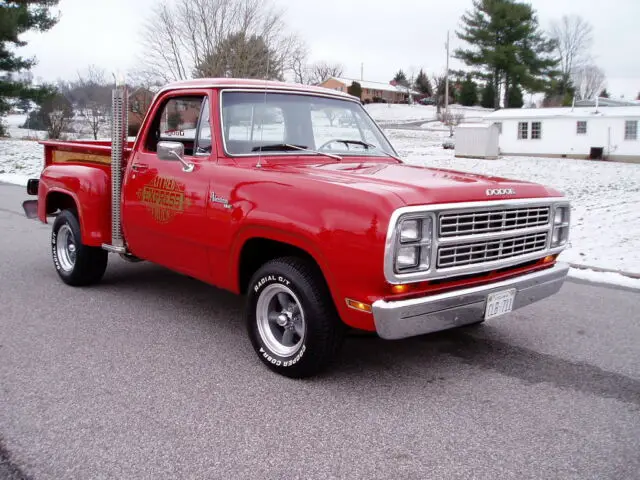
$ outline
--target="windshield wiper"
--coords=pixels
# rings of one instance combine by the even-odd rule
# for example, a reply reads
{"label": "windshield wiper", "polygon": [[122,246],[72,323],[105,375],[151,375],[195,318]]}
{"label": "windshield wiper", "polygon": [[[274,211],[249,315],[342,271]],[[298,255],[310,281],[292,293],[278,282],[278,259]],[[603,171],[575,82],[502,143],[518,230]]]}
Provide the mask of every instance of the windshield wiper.
{"label": "windshield wiper", "polygon": [[359,140],[343,139],[335,139],[334,142],[342,143],[347,144],[353,144],[360,145],[364,146],[367,150],[370,149],[375,149],[381,152],[385,155],[389,157],[397,160],[404,163],[400,158],[387,152],[381,148],[376,145],[363,141]]}
{"label": "windshield wiper", "polygon": [[279,151],[294,150],[303,151],[320,155],[339,160],[341,161],[342,157],[338,155],[328,153],[315,150],[308,149],[307,146],[282,143],[280,144],[274,144],[263,146],[254,147],[251,151]]}

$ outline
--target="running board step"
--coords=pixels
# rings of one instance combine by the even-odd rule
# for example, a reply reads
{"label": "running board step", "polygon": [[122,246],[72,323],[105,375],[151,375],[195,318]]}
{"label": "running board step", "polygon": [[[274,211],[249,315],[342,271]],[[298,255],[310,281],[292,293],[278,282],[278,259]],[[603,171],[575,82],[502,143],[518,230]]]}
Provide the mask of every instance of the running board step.
{"label": "running board step", "polygon": [[109,251],[108,252],[121,254],[125,254],[128,252],[127,251],[126,247],[122,246],[117,246],[106,244],[102,244],[102,249]]}

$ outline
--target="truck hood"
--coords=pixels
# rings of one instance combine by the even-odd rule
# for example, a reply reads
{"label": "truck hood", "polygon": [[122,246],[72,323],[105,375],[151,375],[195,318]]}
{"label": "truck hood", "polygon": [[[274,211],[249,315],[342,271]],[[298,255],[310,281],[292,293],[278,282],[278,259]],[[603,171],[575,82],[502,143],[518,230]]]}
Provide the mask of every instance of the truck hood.
{"label": "truck hood", "polygon": [[[356,188],[385,192],[393,192],[407,205],[443,203],[452,203],[464,201],[480,201],[505,199],[558,197],[563,195],[556,190],[534,183],[444,169],[439,169],[393,163],[382,163],[372,162],[315,164],[281,165],[275,168],[292,169],[299,174],[332,183],[349,184]],[[490,196],[487,190],[492,190]]]}

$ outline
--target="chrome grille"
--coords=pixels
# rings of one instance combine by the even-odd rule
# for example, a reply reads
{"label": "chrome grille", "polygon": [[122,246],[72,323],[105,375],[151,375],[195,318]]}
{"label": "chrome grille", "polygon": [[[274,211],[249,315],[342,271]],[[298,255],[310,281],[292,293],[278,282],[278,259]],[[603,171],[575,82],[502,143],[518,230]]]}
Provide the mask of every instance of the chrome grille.
{"label": "chrome grille", "polygon": [[486,209],[460,213],[440,213],[439,218],[439,236],[443,238],[500,232],[505,232],[527,228],[544,226],[550,222],[550,209],[547,205],[539,207],[526,207],[495,210]]}
{"label": "chrome grille", "polygon": [[548,232],[544,232],[513,236],[493,240],[445,246],[439,246],[437,256],[437,268],[447,268],[471,265],[506,259],[545,250],[547,244]]}

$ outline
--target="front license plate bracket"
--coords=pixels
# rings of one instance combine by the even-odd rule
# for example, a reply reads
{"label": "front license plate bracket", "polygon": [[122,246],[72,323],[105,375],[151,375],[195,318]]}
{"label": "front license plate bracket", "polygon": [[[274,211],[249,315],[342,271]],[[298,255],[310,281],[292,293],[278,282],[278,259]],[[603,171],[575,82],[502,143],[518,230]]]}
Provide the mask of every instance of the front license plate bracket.
{"label": "front license plate bracket", "polygon": [[514,288],[512,289],[504,290],[492,293],[487,296],[487,298],[484,319],[487,320],[512,312],[517,290]]}

